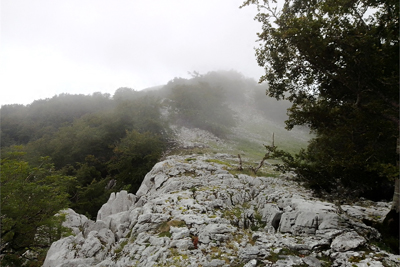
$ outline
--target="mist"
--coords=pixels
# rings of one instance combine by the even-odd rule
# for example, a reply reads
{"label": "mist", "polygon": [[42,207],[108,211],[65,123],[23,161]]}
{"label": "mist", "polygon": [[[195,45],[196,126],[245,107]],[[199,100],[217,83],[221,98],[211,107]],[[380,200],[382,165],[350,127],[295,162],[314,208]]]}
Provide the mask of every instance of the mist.
{"label": "mist", "polygon": [[172,0],[134,1],[122,0],[116,1],[78,0],[63,1],[39,0],[35,1],[15,0],[3,0],[1,8],[2,39],[1,54],[2,61],[0,85],[2,89],[0,95],[0,104],[28,104],[38,99],[49,98],[56,94],[66,93],[75,94],[87,94],[99,92],[112,94],[117,88],[127,87],[139,90],[165,84],[174,77],[191,78],[189,72],[207,73],[211,71],[235,69],[247,76],[256,79],[262,75],[263,69],[257,66],[254,54],[257,37],[256,33],[260,31],[260,26],[253,18],[257,11],[252,7],[239,9],[242,0],[199,1],[201,0],[185,1]]}

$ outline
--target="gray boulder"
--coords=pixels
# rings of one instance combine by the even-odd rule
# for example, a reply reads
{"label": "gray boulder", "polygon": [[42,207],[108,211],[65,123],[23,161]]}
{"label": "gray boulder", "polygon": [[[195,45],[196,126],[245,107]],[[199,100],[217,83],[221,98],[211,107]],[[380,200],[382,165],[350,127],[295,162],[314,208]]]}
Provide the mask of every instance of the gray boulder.
{"label": "gray boulder", "polygon": [[357,248],[362,245],[366,244],[366,238],[362,237],[352,230],[351,232],[347,232],[342,234],[338,236],[332,241],[331,246],[332,250],[336,251],[337,252],[342,252],[352,250]]}
{"label": "gray boulder", "polygon": [[257,265],[268,266],[351,266],[356,259],[358,267],[366,264],[372,266],[398,266],[397,257],[368,243],[370,239],[380,237],[376,230],[364,224],[361,219],[380,215],[387,206],[382,204],[373,204],[364,210],[359,205],[342,207],[343,213],[336,205],[314,198],[311,192],[301,187],[288,176],[272,177],[252,177],[244,174],[232,175],[227,164],[220,164],[220,160],[228,160],[229,157],[220,155],[216,158],[206,155],[187,155],[185,156],[171,156],[156,164],[146,176],[136,195],[130,194],[124,191],[111,195],[108,201],[101,207],[95,222],[71,210],[67,210],[65,226],[72,228],[75,235],[63,238],[53,243],[48,252],[43,266],[116,266],[120,267],[137,266],[233,266],[242,264],[248,267]]}
{"label": "gray boulder", "polygon": [[132,194],[128,194],[127,191],[123,190],[119,192],[115,194],[116,193],[111,193],[109,200],[102,206],[98,212],[97,219],[98,220],[104,220],[107,216],[129,210],[130,207],[135,203],[136,197],[136,196]]}

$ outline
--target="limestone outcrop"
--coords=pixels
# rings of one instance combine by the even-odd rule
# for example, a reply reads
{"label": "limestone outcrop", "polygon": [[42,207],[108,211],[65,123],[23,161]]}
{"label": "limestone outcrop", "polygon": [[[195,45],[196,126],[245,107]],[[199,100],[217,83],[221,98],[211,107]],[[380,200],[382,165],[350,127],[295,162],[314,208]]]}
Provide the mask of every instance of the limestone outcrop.
{"label": "limestone outcrop", "polygon": [[247,266],[400,266],[400,256],[388,253],[371,244],[371,240],[378,239],[380,235],[375,229],[364,224],[361,219],[380,220],[388,211],[388,203],[369,203],[367,207],[363,207],[361,202],[356,205],[346,205],[339,207],[334,204],[314,198],[310,192],[302,187],[288,176],[272,177],[252,177],[236,171],[226,162],[235,160],[228,155],[209,155],[171,156],[157,164],[146,176],[135,196],[124,191],[111,195],[109,200],[99,211],[95,222],[70,210],[66,210],[67,218],[65,225],[73,229],[74,235],[66,237],[52,244],[43,266],[48,267],[75,266],[119,266]]}

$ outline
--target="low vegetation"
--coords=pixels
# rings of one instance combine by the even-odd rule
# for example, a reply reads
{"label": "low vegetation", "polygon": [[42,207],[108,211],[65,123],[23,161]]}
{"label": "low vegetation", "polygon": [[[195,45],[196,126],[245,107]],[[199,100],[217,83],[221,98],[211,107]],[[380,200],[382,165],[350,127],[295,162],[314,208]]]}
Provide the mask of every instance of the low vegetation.
{"label": "low vegetation", "polygon": [[171,220],[167,222],[164,222],[158,227],[159,237],[169,237],[169,239],[172,235],[172,233],[170,231],[170,227],[186,227],[186,223],[184,221],[178,220]]}

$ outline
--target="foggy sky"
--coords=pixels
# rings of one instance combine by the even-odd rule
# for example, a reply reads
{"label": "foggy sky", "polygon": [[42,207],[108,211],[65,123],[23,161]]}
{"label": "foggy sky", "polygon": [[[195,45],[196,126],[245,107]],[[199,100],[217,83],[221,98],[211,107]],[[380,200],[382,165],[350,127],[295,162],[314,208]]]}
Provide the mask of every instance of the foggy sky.
{"label": "foggy sky", "polygon": [[238,8],[244,0],[72,0],[1,0],[1,41],[0,104],[27,104],[36,99],[48,98],[61,93],[75,93],[89,94],[94,92],[113,93],[118,87],[129,87],[137,90],[164,84],[176,77],[190,78],[189,72],[197,71],[201,73],[217,70],[236,70],[256,80],[263,74],[262,68],[257,66],[254,49],[257,45],[256,33],[260,31],[261,25],[253,19],[256,13],[255,7]]}

